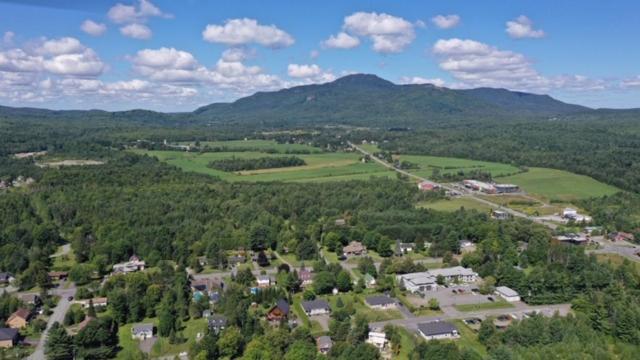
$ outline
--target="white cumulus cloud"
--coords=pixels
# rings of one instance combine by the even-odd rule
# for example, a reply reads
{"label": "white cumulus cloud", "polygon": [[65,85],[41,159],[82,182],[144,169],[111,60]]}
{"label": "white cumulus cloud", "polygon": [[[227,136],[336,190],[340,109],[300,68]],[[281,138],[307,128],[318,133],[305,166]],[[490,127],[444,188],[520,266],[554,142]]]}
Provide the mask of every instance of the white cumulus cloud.
{"label": "white cumulus cloud", "polygon": [[431,84],[436,86],[441,87],[445,86],[446,82],[443,79],[439,78],[427,78],[416,76],[405,76],[400,78],[400,83],[405,84],[412,84],[416,85],[423,84]]}
{"label": "white cumulus cloud", "polygon": [[403,51],[406,47],[412,43],[415,38],[414,24],[400,17],[393,16],[385,13],[365,12],[357,12],[344,18],[343,30],[351,35],[367,37],[373,42],[373,47],[374,51],[382,53],[397,53]]}
{"label": "white cumulus cloud", "polygon": [[315,76],[321,73],[322,71],[318,65],[314,64],[309,65],[305,64],[299,65],[301,64],[288,64],[288,75],[292,77],[299,78],[305,78]]}
{"label": "white cumulus cloud", "polygon": [[332,35],[326,40],[322,42],[323,47],[327,48],[342,49],[350,49],[359,46],[360,40],[356,37],[348,34],[344,32],[341,32],[336,35]]}
{"label": "white cumulus cloud", "polygon": [[219,43],[234,46],[256,43],[266,47],[276,49],[291,46],[295,41],[292,36],[274,25],[265,25],[259,24],[255,19],[244,18],[240,19],[232,19],[225,21],[224,25],[208,24],[202,34],[204,40],[213,43]]}
{"label": "white cumulus cloud", "polygon": [[81,25],[81,30],[86,33],[92,36],[100,36],[104,34],[106,32],[107,28],[105,24],[101,23],[94,22],[93,20],[87,19]]}
{"label": "white cumulus cloud", "polygon": [[434,17],[431,19],[432,21],[438,28],[443,29],[448,29],[456,27],[460,22],[460,16],[455,14],[451,14],[453,15],[438,15]]}
{"label": "white cumulus cloud", "polygon": [[117,24],[121,24],[145,22],[150,17],[172,18],[173,15],[163,12],[156,6],[148,0],[140,0],[137,4],[127,5],[119,3],[110,8],[107,14],[108,18],[113,22]]}
{"label": "white cumulus cloud", "polygon": [[506,23],[506,31],[510,37],[517,39],[526,38],[540,38],[545,36],[545,32],[541,29],[537,29],[537,30],[533,28],[533,23],[527,16],[522,15],[517,18]]}
{"label": "white cumulus cloud", "polygon": [[454,39],[438,40],[431,49],[438,59],[440,68],[450,73],[455,79],[461,82],[456,87],[502,87],[514,90],[541,92],[546,92],[557,89],[574,91],[593,90],[601,90],[610,86],[605,80],[595,79],[580,75],[544,76],[537,72],[530,61],[522,54],[507,50],[502,50],[490,45],[473,40],[452,38]]}
{"label": "white cumulus cloud", "polygon": [[120,30],[121,34],[128,37],[135,39],[144,40],[148,39],[152,37],[152,32],[150,28],[142,24],[134,23],[121,27]]}

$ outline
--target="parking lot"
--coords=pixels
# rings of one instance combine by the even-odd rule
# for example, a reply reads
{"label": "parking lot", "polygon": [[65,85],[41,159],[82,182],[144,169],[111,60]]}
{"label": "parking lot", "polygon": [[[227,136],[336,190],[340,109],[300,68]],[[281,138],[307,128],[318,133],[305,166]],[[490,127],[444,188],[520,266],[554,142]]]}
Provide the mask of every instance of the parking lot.
{"label": "parking lot", "polygon": [[474,304],[478,304],[490,302],[489,297],[492,298],[497,301],[501,300],[494,295],[482,295],[471,289],[476,289],[476,285],[462,285],[458,286],[452,286],[448,288],[440,288],[434,291],[430,291],[425,294],[424,298],[416,294],[411,294],[407,295],[407,299],[416,307],[424,306],[428,306],[429,299],[434,298],[439,301],[440,307],[449,307],[457,305]]}

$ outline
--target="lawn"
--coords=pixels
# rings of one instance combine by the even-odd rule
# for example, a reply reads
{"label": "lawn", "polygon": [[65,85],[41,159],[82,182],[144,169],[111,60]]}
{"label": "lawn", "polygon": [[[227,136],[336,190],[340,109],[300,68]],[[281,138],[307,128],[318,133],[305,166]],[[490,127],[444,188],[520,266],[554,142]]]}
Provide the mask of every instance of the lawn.
{"label": "lawn", "polygon": [[626,259],[628,261],[635,266],[636,270],[640,272],[640,263],[632,261],[620,255],[616,254],[597,254],[595,255],[598,261],[605,263],[610,263],[612,266],[617,267],[623,264],[623,263]]}
{"label": "lawn", "polygon": [[[200,142],[200,147],[208,146],[212,148],[219,148],[224,147],[231,150],[235,149],[240,150],[250,149],[255,151],[270,152],[277,152],[282,153],[300,151],[308,151],[316,153],[322,152],[322,149],[304,144],[282,144],[278,143],[274,140],[252,139],[248,140],[213,141],[204,141]],[[194,145],[194,142],[181,142],[182,145]]]}
{"label": "lawn", "polygon": [[485,303],[473,304],[467,304],[453,305],[459,311],[467,312],[476,311],[496,309],[507,308],[513,308],[514,306],[513,304],[506,301],[498,300],[497,301]]}
{"label": "lawn", "polygon": [[140,354],[141,352],[138,347],[138,341],[131,338],[131,331],[133,324],[127,324],[120,327],[118,331],[119,345],[121,349],[115,358],[123,360],[128,359],[132,359],[136,358],[135,354]]}
{"label": "lawn", "polygon": [[450,173],[456,173],[461,170],[467,172],[477,170],[491,173],[493,177],[515,174],[521,170],[514,166],[506,164],[473,160],[457,158],[440,157],[417,155],[401,155],[397,157],[402,161],[408,161],[418,165],[419,169],[413,169],[408,171],[416,175],[428,178],[431,177],[434,169],[439,169],[441,174]]}
{"label": "lawn", "polygon": [[214,160],[228,159],[233,157],[247,159],[266,157],[281,157],[290,155],[263,153],[265,152],[233,152],[201,153],[177,151],[161,151],[131,150],[139,154],[145,154],[156,157],[161,161],[174,165],[184,170],[216,176],[226,181],[248,181],[252,182],[277,181],[343,181],[355,179],[367,179],[373,176],[392,177],[393,173],[374,163],[360,163],[358,154],[341,152],[329,153],[302,154],[294,155],[305,160],[306,165],[291,167],[238,172],[225,172],[207,167],[208,163]]}
{"label": "lawn", "polygon": [[344,307],[351,307],[355,310],[357,315],[362,315],[366,317],[369,322],[376,322],[402,318],[402,314],[397,310],[374,310],[365,305],[363,295],[352,293],[344,293],[337,296],[329,296],[325,297],[333,310],[337,309],[336,303],[338,298],[341,298],[344,305]]}
{"label": "lawn", "polygon": [[310,320],[304,311],[301,305],[302,300],[302,294],[295,294],[293,298],[293,304],[292,309],[295,314],[305,327],[309,328],[312,334],[317,335],[324,333],[320,323],[314,320]]}
{"label": "lawn", "polygon": [[380,151],[378,145],[374,144],[358,144],[357,146],[364,150],[365,151],[371,153],[375,153]]}
{"label": "lawn", "polygon": [[53,258],[52,270],[59,271],[68,271],[76,264],[75,255],[73,251],[71,251],[67,254],[54,254]]}
{"label": "lawn", "polygon": [[523,173],[511,176],[499,178],[495,180],[502,183],[512,183],[518,185],[527,192],[531,194],[543,197],[543,199],[556,202],[561,201],[569,201],[593,197],[600,197],[606,195],[610,195],[619,192],[617,188],[597,181],[587,176],[579,175],[560,170],[541,168],[530,168],[528,172]]}
{"label": "lawn", "polygon": [[484,358],[487,354],[485,346],[478,341],[477,334],[475,333],[460,320],[454,320],[453,322],[460,334],[460,339],[457,340],[461,348],[465,349],[471,349],[475,351]]}
{"label": "lawn", "polygon": [[174,354],[178,354],[181,352],[188,351],[191,346],[195,343],[197,334],[205,335],[207,327],[207,319],[201,318],[203,319],[193,319],[188,321],[183,324],[182,336],[187,340],[183,343],[179,344],[170,344],[168,338],[159,338],[152,348],[151,355],[156,356]]}
{"label": "lawn", "polygon": [[492,209],[490,206],[470,198],[462,197],[457,197],[455,198],[438,200],[433,202],[421,202],[416,205],[420,207],[440,211],[451,212],[456,211],[463,207],[467,210],[476,210],[482,212],[488,212]]}

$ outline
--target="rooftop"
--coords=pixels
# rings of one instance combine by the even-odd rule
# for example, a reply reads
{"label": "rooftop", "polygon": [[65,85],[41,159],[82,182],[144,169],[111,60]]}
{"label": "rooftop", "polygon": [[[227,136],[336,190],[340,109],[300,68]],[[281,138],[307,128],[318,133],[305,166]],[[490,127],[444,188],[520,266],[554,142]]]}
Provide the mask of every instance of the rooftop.
{"label": "rooftop", "polygon": [[153,332],[153,327],[155,326],[151,323],[142,323],[138,324],[134,324],[132,327],[132,332],[134,333],[147,332]]}
{"label": "rooftop", "polygon": [[0,328],[0,341],[3,341],[12,340],[18,335],[18,331],[17,329],[9,328]]}
{"label": "rooftop", "polygon": [[327,301],[321,299],[317,299],[315,300],[308,301],[304,301],[300,304],[306,312],[309,312],[315,309],[330,309],[330,307]]}
{"label": "rooftop", "polygon": [[430,322],[418,324],[418,328],[423,335],[427,336],[431,336],[451,333],[458,330],[453,324],[443,321],[432,321]]}
{"label": "rooftop", "polygon": [[328,336],[321,336],[317,338],[317,345],[320,347],[328,347],[332,346],[333,342],[331,338]]}
{"label": "rooftop", "polygon": [[496,291],[501,294],[505,296],[513,297],[514,296],[519,296],[519,294],[514,290],[508,287],[504,286],[498,286],[497,288],[496,286]]}
{"label": "rooftop", "polygon": [[396,301],[390,297],[385,295],[380,295],[378,296],[370,296],[365,299],[366,303],[372,306],[377,306],[384,305],[395,304]]}

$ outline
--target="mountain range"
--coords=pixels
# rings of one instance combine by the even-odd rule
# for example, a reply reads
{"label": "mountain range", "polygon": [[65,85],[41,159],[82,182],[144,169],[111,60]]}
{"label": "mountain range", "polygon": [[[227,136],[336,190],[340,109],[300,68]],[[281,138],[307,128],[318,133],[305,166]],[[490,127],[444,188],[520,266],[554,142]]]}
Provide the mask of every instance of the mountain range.
{"label": "mountain range", "polygon": [[0,118],[62,118],[71,119],[102,118],[119,121],[170,123],[243,124],[274,127],[337,124],[360,126],[395,127],[399,126],[421,128],[444,123],[457,122],[497,121],[547,119],[558,117],[595,116],[602,113],[614,112],[638,114],[638,110],[595,110],[587,107],[565,103],[549,96],[493,88],[453,89],[426,84],[418,85],[398,85],[373,75],[357,74],[345,76],[329,83],[299,86],[272,92],[259,92],[229,103],[215,103],[201,107],[190,113],[162,113],[144,110],[113,112],[97,110],[83,110],[59,111],[30,108],[0,107]]}

